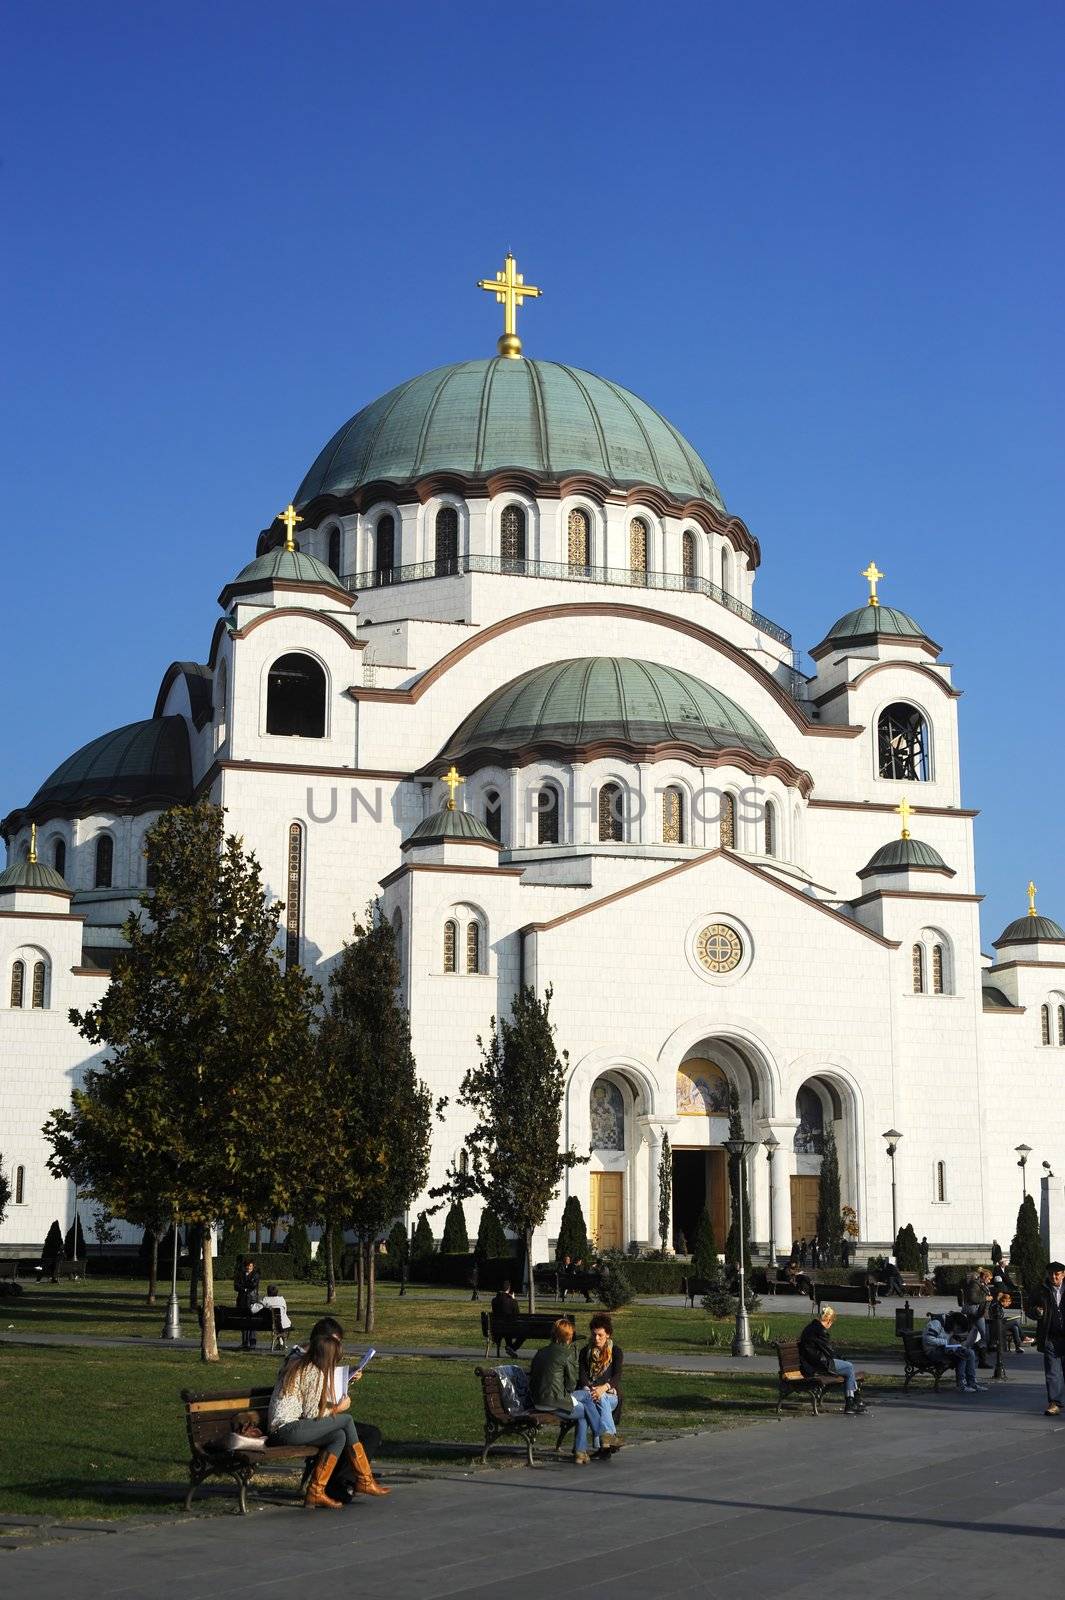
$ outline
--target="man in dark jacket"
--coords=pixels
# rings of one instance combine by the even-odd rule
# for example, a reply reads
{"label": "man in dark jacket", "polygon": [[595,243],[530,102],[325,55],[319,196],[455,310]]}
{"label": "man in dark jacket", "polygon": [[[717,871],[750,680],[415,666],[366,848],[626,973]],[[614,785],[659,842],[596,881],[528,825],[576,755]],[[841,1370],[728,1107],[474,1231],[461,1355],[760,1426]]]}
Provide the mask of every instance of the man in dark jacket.
{"label": "man in dark jacket", "polygon": [[1044,1414],[1057,1416],[1065,1405],[1065,1377],[1063,1373],[1063,1359],[1065,1355],[1065,1264],[1052,1260],[1040,1294],[1030,1308],[1036,1318],[1036,1343],[1044,1358],[1044,1368],[1048,1403]]}
{"label": "man in dark jacket", "polygon": [[857,1394],[857,1381],[853,1363],[836,1357],[831,1344],[830,1331],[836,1315],[833,1307],[824,1306],[818,1315],[801,1332],[798,1343],[800,1369],[805,1377],[824,1375],[840,1376],[844,1379],[845,1413],[849,1415],[864,1414],[866,1407]]}
{"label": "man in dark jacket", "polygon": [[515,1320],[519,1313],[518,1304],[512,1292],[510,1279],[503,1281],[502,1289],[492,1299],[490,1306],[491,1317],[498,1328],[503,1330],[504,1341],[508,1354],[514,1357],[524,1340],[516,1338],[506,1330],[506,1324]]}
{"label": "man in dark jacket", "polygon": [[[234,1287],[238,1311],[249,1316],[259,1303],[260,1276],[254,1261],[250,1258],[238,1258],[234,1275]],[[257,1343],[255,1333],[244,1328],[241,1333],[241,1348],[255,1348]]]}

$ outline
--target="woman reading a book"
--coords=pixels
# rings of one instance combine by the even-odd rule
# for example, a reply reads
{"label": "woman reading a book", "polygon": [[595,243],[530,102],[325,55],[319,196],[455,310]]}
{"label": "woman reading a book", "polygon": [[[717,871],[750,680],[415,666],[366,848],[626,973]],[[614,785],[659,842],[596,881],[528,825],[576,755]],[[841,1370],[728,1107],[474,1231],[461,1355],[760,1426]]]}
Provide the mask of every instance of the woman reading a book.
{"label": "woman reading a book", "polygon": [[[343,1502],[330,1498],[326,1489],[338,1459],[343,1455],[355,1476],[357,1492],[381,1495],[391,1492],[376,1482],[350,1413],[351,1400],[346,1386],[337,1394],[337,1366],[343,1343],[343,1329],[333,1318],[324,1318],[313,1327],[305,1352],[284,1364],[271,1396],[268,1415],[269,1434],[285,1445],[316,1446],[319,1452],[304,1503],[306,1507],[339,1509]],[[361,1381],[362,1371],[352,1372],[350,1382]]]}

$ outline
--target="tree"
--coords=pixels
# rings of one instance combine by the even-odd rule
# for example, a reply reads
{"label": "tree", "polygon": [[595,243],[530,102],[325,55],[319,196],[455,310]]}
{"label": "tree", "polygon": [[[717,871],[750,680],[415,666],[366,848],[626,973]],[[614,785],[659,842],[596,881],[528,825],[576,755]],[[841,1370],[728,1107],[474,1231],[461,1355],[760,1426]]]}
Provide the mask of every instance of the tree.
{"label": "tree", "polygon": [[[225,829],[222,809],[202,802],[166,811],[145,836],[151,889],[124,925],[125,948],[100,1003],[70,1018],[91,1045],[108,1053],[101,1066],[89,1069],[68,1110],[54,1111],[44,1132],[53,1144],[52,1170],[62,1175],[76,1162],[87,1162],[91,1194],[115,1213],[138,1221],[150,1193],[166,1215],[209,1226],[224,1215],[239,1223],[292,1210],[329,1134],[309,1116],[303,1088],[311,1055],[311,1022],[320,992],[297,964],[284,969],[277,937],[282,904],[267,904],[259,865]],[[213,1265],[209,1249],[204,1252],[202,1359],[218,1360],[213,1311]]]}
{"label": "tree", "polygon": [[817,1234],[822,1264],[832,1268],[840,1263],[843,1232],[838,1157],[833,1125],[830,1119],[826,1124],[818,1191]]}
{"label": "tree", "polygon": [[432,1116],[431,1092],[419,1079],[411,1047],[409,1017],[399,998],[401,974],[392,927],[376,902],[369,907],[365,925],[355,925],[353,942],[346,944],[331,976],[328,1008],[320,1028],[317,1056],[322,1068],[320,1080],[337,1120],[341,1162],[333,1150],[325,1162],[327,1182],[321,1187],[323,1212],[352,1226],[357,1234],[360,1270],[366,1289],[365,1330],[373,1331],[375,1307],[375,1243],[423,1188],[428,1174]]}
{"label": "tree", "polygon": [[464,1141],[469,1162],[451,1173],[448,1183],[431,1193],[461,1200],[479,1196],[524,1243],[528,1269],[528,1306],[535,1312],[535,1285],[532,1256],[533,1231],[542,1225],[566,1171],[587,1159],[559,1148],[567,1055],[558,1056],[550,1014],[551,988],[541,999],[531,987],[522,987],[513,999],[510,1017],[492,1018],[492,1035],[487,1044],[478,1038],[481,1060],[464,1075],[458,1103],[472,1112],[473,1130]]}
{"label": "tree", "polygon": [[410,1261],[415,1262],[426,1259],[435,1253],[435,1241],[426,1211],[421,1211],[412,1234],[410,1249]]}
{"label": "tree", "polygon": [[297,1279],[305,1280],[310,1277],[312,1260],[310,1242],[306,1226],[300,1222],[293,1221],[289,1228],[286,1240],[286,1249],[290,1259],[293,1276]]}
{"label": "tree", "polygon": [[44,1270],[51,1271],[56,1261],[64,1255],[63,1233],[59,1221],[55,1219],[49,1229],[41,1253],[41,1263]]}
{"label": "tree", "polygon": [[589,1261],[591,1253],[583,1211],[577,1195],[570,1195],[567,1199],[563,1210],[556,1250],[556,1259],[560,1261],[567,1255],[574,1261]]}
{"label": "tree", "polygon": [[461,1202],[455,1200],[449,1209],[446,1217],[441,1245],[441,1253],[446,1255],[469,1254],[469,1241],[464,1212]]}
{"label": "tree", "polygon": [[[741,1182],[744,1225],[744,1267],[750,1268],[750,1242],[751,1220],[747,1178],[747,1162],[728,1158],[731,1221],[725,1247],[725,1259],[729,1264],[739,1265],[739,1199]],[[737,1090],[730,1085],[729,1096],[729,1139],[746,1139]]]}
{"label": "tree", "polygon": [[664,1132],[658,1169],[659,1199],[658,1224],[661,1251],[665,1253],[670,1247],[670,1229],[672,1190],[672,1150],[668,1134]]}
{"label": "tree", "polygon": [[1048,1258],[1041,1235],[1038,1217],[1032,1195],[1026,1195],[1018,1213],[1015,1234],[1010,1247],[1010,1272],[1014,1280],[1020,1282],[1025,1294],[1031,1296],[1037,1294],[1046,1275]]}
{"label": "tree", "polygon": [[8,1205],[11,1199],[11,1185],[3,1167],[2,1156],[0,1156],[0,1223],[3,1222]]}
{"label": "tree", "polygon": [[714,1281],[719,1277],[718,1251],[710,1215],[708,1208],[704,1205],[697,1224],[694,1240],[691,1265],[693,1277]]}
{"label": "tree", "polygon": [[92,1226],[99,1253],[102,1257],[105,1248],[110,1246],[117,1242],[119,1231],[115,1224],[114,1218],[106,1208],[102,1208],[96,1211]]}
{"label": "tree", "polygon": [[79,1211],[65,1234],[64,1239],[64,1249],[67,1260],[85,1261],[87,1254],[86,1242]]}
{"label": "tree", "polygon": [[480,1260],[504,1259],[512,1255],[512,1247],[498,1218],[489,1206],[483,1206],[480,1217],[475,1252]]}
{"label": "tree", "polygon": [[387,1237],[386,1243],[387,1253],[390,1261],[398,1265],[408,1258],[409,1250],[409,1241],[405,1224],[402,1220],[397,1220],[393,1225]]}
{"label": "tree", "polygon": [[922,1260],[919,1242],[912,1224],[907,1223],[900,1228],[896,1237],[894,1251],[897,1266],[900,1272],[922,1272]]}

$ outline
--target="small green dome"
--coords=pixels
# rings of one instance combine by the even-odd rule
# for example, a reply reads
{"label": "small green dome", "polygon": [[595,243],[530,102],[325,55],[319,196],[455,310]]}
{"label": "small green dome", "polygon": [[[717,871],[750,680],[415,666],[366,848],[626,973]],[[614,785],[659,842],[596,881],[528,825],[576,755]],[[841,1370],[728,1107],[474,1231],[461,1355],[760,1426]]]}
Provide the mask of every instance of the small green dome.
{"label": "small green dome", "polygon": [[507,468],[524,470],[549,482],[577,473],[589,473],[619,487],[651,484],[680,500],[706,500],[723,512],[725,506],[709,469],[686,439],[656,410],[624,388],[594,374],[554,362],[497,358],[446,365],[411,379],[364,407],[335,434],[318,456],[293,498],[300,507],[322,495],[343,496],[375,480],[407,485],[431,472],[448,470],[482,477]]}
{"label": "small green dome", "polygon": [[1038,914],[1034,916],[1026,915],[1012,921],[994,943],[995,949],[1012,944],[1022,944],[1036,941],[1065,942],[1065,930],[1054,920]]}
{"label": "small green dome", "polygon": [[593,657],[559,661],[527,672],[494,691],[463,721],[437,758],[460,766],[496,760],[510,765],[546,753],[569,755],[581,749],[609,744],[637,752],[664,743],[675,743],[697,755],[738,748],[767,761],[777,753],[762,729],[730,698],[690,674],[675,668],[631,658]]}
{"label": "small green dome", "polygon": [[447,840],[486,843],[498,849],[500,844],[490,833],[485,824],[470,812],[445,808],[423,819],[403,843],[402,849],[412,845],[426,845]]}
{"label": "small green dome", "polygon": [[106,809],[147,801],[157,801],[161,806],[189,801],[193,789],[188,729],[184,717],[175,715],[136,722],[102,735],[81,748],[59,766],[41,786],[26,809],[32,814],[45,815],[54,810],[84,810],[91,801]]}
{"label": "small green dome", "polygon": [[267,586],[272,583],[302,583],[342,587],[336,573],[329,567],[311,555],[298,551],[291,551],[279,546],[257,557],[247,564],[227,588],[232,589],[239,587],[250,589]]}
{"label": "small green dome", "polygon": [[909,615],[892,607],[867,604],[840,617],[829,631],[824,642],[829,645],[856,642],[882,636],[924,640],[928,638],[923,628]]}
{"label": "small green dome", "polygon": [[881,872],[904,870],[912,868],[934,870],[954,875],[938,851],[923,841],[912,838],[896,838],[879,848],[858,876],[863,878]]}
{"label": "small green dome", "polygon": [[70,888],[60,873],[53,868],[39,861],[33,862],[27,859],[16,862],[0,874],[0,892],[22,889],[43,890],[71,894]]}

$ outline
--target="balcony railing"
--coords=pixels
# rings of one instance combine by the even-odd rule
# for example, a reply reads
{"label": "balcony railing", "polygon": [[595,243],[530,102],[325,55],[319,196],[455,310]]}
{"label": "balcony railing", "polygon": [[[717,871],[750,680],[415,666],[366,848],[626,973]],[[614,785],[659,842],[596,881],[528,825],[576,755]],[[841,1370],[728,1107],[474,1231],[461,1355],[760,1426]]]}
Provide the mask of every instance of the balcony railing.
{"label": "balcony railing", "polygon": [[373,570],[346,576],[341,580],[349,591],[357,592],[472,572],[522,576],[559,581],[617,586],[634,589],[696,593],[710,598],[787,648],[791,648],[792,635],[767,617],[748,606],[711,581],[699,576],[513,558],[466,555],[458,558],[442,558],[417,564]]}

